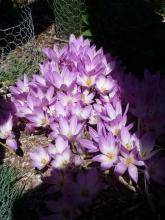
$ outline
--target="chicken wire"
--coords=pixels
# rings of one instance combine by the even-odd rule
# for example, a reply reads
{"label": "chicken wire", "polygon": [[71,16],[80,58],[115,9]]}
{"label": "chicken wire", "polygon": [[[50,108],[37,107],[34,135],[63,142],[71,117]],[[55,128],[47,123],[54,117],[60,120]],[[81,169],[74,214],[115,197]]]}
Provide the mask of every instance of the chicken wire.
{"label": "chicken wire", "polygon": [[30,8],[28,6],[24,6],[20,8],[20,19],[17,25],[6,29],[0,29],[0,95],[6,93],[8,86],[14,84],[18,78],[22,78],[24,74],[31,75],[36,71],[38,71],[38,64],[41,59],[41,55],[36,43],[34,29],[33,21]]}
{"label": "chicken wire", "polygon": [[81,34],[84,27],[83,16],[85,13],[86,15],[86,9],[85,0],[48,0],[52,7],[54,13],[55,19],[55,29],[56,33],[55,33],[57,37],[66,39],[70,36],[69,35],[73,33],[78,36],[79,35]]}
{"label": "chicken wire", "polygon": [[30,41],[31,40],[34,44],[34,29],[32,17],[30,8],[26,6],[24,6],[20,8],[20,20],[19,20],[17,25],[6,29],[0,29],[0,53],[1,57],[8,53],[19,46],[21,46]]}

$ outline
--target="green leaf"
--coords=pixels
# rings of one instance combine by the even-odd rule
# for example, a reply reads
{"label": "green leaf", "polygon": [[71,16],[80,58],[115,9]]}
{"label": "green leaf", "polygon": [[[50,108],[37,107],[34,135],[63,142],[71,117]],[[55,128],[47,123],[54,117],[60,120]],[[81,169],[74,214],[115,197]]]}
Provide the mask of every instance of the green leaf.
{"label": "green leaf", "polygon": [[88,15],[82,15],[82,19],[83,23],[87,25],[88,27],[89,24]]}
{"label": "green leaf", "polygon": [[85,37],[93,37],[93,35],[90,29],[87,30],[82,33],[82,35]]}

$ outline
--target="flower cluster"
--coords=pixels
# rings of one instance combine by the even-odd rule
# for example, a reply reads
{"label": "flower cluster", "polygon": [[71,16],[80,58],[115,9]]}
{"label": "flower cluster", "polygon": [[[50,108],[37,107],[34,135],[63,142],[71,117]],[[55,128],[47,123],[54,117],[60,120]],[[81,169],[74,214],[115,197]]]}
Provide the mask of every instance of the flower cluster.
{"label": "flower cluster", "polygon": [[11,95],[11,99],[15,106],[16,111],[15,115],[20,119],[26,120],[26,131],[34,133],[39,130],[42,131],[51,138],[52,142],[48,147],[40,146],[31,152],[30,156],[36,168],[42,169],[49,164],[53,168],[61,170],[70,166],[79,166],[86,167],[90,164],[100,164],[101,170],[114,170],[115,175],[120,176],[128,173],[130,178],[136,183],[138,182],[138,171],[140,170],[148,180],[152,178],[160,183],[164,183],[165,180],[161,166],[156,166],[152,169],[153,163],[149,161],[157,160],[157,164],[164,162],[164,158],[160,158],[160,151],[156,147],[156,142],[158,137],[163,134],[165,105],[163,100],[165,92],[163,85],[164,79],[161,80],[159,74],[154,75],[146,74],[142,83],[130,75],[126,76],[122,75],[117,63],[108,54],[106,57],[101,49],[97,51],[95,46],[91,46],[89,41],[85,40],[81,37],[77,39],[71,34],[69,42],[64,48],[60,49],[56,47],[52,49],[46,48],[42,50],[48,59],[40,64],[40,74],[34,74],[31,81],[25,75],[23,81],[19,80],[16,85],[10,88]]}

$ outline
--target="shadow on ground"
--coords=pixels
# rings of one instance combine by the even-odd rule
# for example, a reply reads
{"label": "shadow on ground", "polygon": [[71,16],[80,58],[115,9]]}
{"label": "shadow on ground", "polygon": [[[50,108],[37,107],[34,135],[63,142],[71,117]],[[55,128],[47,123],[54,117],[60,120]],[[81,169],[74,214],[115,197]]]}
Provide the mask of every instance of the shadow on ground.
{"label": "shadow on ground", "polygon": [[89,21],[91,31],[92,31],[94,42],[98,47],[103,47],[105,51],[110,52],[115,56],[122,60],[128,71],[135,73],[138,77],[142,77],[144,69],[147,68],[152,71],[160,71],[165,74],[164,50],[165,52],[165,23],[162,22],[163,19],[162,16],[156,13],[158,9],[153,4],[149,3],[154,1],[136,0],[89,0],[87,2]]}
{"label": "shadow on ground", "polygon": [[[39,217],[54,215],[54,216],[50,218],[45,218],[48,220],[68,220],[72,219],[81,220],[89,220],[116,219],[120,220],[125,219],[131,220],[133,219],[137,219],[141,220],[148,219],[163,219],[163,214],[162,209],[158,205],[159,200],[154,200],[154,205],[157,204],[156,211],[155,211],[149,201],[142,188],[137,189],[137,193],[132,191],[122,184],[117,181],[111,174],[108,178],[108,188],[101,191],[93,201],[92,205],[88,206],[87,205],[87,209],[82,206],[81,211],[83,214],[76,218],[71,218],[67,209],[67,208],[72,206],[73,204],[77,203],[78,199],[73,193],[69,199],[64,200],[65,196],[61,200],[61,194],[56,192],[58,177],[56,180],[52,175],[51,177],[54,182],[54,186],[52,183],[42,184],[32,190],[25,193],[21,198],[17,199],[13,207],[12,214],[13,212],[13,220],[37,220],[41,218]],[[73,185],[69,181],[65,187],[69,189],[69,192],[74,192],[78,189],[81,190],[83,185]],[[54,203],[49,204],[54,213],[48,210],[46,204],[49,200],[58,201]],[[158,193],[163,192],[159,190],[158,186],[154,186]],[[88,204],[88,198],[83,204]],[[74,215],[76,211],[71,209]],[[93,185],[92,187],[97,187]]]}

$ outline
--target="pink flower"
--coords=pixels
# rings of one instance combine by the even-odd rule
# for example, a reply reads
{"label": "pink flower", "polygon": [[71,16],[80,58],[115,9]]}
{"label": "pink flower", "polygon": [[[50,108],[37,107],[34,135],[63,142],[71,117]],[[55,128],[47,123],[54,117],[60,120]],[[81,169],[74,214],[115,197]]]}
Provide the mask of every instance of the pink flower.
{"label": "pink flower", "polygon": [[31,158],[33,162],[33,166],[39,169],[40,170],[44,168],[50,161],[51,158],[50,157],[46,150],[41,146],[38,147],[33,151],[29,153],[30,157]]}

